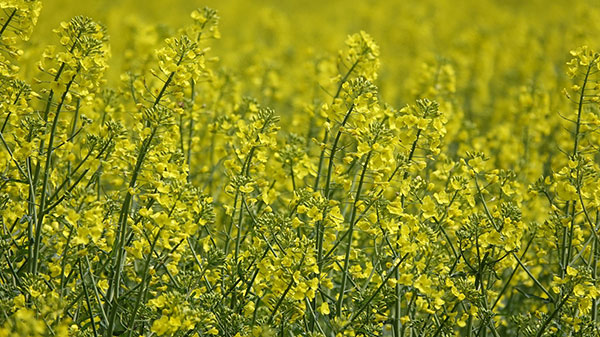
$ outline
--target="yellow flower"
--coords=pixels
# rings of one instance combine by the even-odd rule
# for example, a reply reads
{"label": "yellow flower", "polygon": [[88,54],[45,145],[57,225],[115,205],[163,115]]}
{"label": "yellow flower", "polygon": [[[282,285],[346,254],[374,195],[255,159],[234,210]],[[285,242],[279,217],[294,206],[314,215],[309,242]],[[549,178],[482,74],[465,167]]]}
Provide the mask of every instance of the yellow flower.
{"label": "yellow flower", "polygon": [[327,302],[323,302],[319,307],[319,312],[324,315],[328,315],[330,314],[330,310],[329,306]]}
{"label": "yellow flower", "polygon": [[432,198],[428,195],[423,199],[422,203],[423,201],[422,207],[423,215],[426,219],[434,216],[437,214],[436,209],[436,205]]}
{"label": "yellow flower", "polygon": [[403,209],[400,198],[397,198],[387,206],[388,211],[392,214],[397,215],[402,215],[403,213]]}
{"label": "yellow flower", "polygon": [[565,181],[562,181],[556,184],[556,192],[561,199],[566,200],[575,200],[579,197],[578,196],[576,188],[569,183]]}
{"label": "yellow flower", "polygon": [[322,220],[323,216],[322,212],[315,206],[312,206],[308,211],[307,215],[313,220],[315,221],[319,221]]}

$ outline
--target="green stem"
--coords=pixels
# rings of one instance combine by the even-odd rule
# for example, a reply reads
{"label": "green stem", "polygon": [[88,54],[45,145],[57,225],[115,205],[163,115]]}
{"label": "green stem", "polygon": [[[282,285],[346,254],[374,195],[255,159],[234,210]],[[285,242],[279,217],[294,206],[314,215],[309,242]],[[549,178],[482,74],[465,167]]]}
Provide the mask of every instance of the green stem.
{"label": "green stem", "polygon": [[[321,227],[321,222],[317,221],[315,226],[316,236],[317,262],[319,269],[319,271],[321,267],[323,237],[323,231]],[[332,105],[340,94],[344,84],[361,60],[359,57],[352,65],[341,79],[335,94],[332,100]],[[317,190],[319,185],[321,172],[324,161],[326,147],[324,146],[320,153],[314,186],[313,185],[313,190]],[[325,131],[322,143],[326,145],[329,135],[329,131],[325,129]],[[317,302],[316,295],[312,302],[312,310],[316,312],[316,304]],[[314,320],[311,320],[311,331],[314,331]],[[325,197],[328,198],[328,187],[326,187],[327,192],[325,193]],[[330,156],[330,167],[332,163],[331,160],[334,156]],[[349,115],[349,112],[345,118],[346,120]],[[326,121],[330,121],[328,117]],[[327,181],[327,186],[330,184]]]}
{"label": "green stem", "polygon": [[74,232],[76,227],[72,226],[70,229],[64,249],[62,254],[61,269],[60,286],[60,290],[59,294],[61,298],[64,296],[64,292],[65,276],[65,272],[67,261],[68,251],[70,247],[70,243]]}
{"label": "green stem", "polygon": [[[340,94],[344,83],[345,83],[360,61],[360,57],[354,63],[348,70],[340,82],[337,89],[335,94],[332,100],[332,105]],[[325,152],[325,147],[321,150],[318,168],[316,173],[316,177],[313,189],[315,192],[318,188],[322,166],[324,160]],[[326,143],[328,139],[329,134],[327,129],[325,132],[322,143]],[[329,121],[329,119],[326,120]]]}
{"label": "green stem", "polygon": [[578,112],[574,137],[573,156],[577,155],[578,149],[581,120],[582,111],[583,111],[584,96],[585,90],[592,67],[595,65],[596,57],[589,63],[582,85],[579,99],[578,108]]}
{"label": "green stem", "polygon": [[[317,191],[320,180],[320,175],[325,156],[325,146],[323,146],[323,148],[320,153],[318,167],[317,165],[317,169],[315,181],[313,186],[313,190]],[[325,132],[323,138],[322,144],[324,144],[327,142],[329,134],[328,130],[325,130]]]}
{"label": "green stem", "polygon": [[338,317],[341,315],[342,307],[343,303],[348,271],[349,267],[349,260],[352,244],[354,225],[354,221],[356,216],[357,208],[357,204],[359,201],[361,192],[369,162],[373,152],[373,150],[370,150],[366,157],[365,161],[357,189],[351,214],[350,225],[348,230],[347,241],[347,245],[345,254],[344,263],[341,286],[340,291],[338,297],[337,309],[336,313]]}
{"label": "green stem", "polygon": [[35,236],[33,244],[33,253],[32,260],[31,271],[35,276],[38,271],[38,262],[42,228],[43,227],[44,211],[46,200],[46,195],[48,187],[48,181],[51,169],[51,159],[53,151],[53,145],[60,113],[63,105],[76,76],[76,74],[74,74],[68,83],[62,95],[60,102],[57,107],[52,126],[49,141],[47,147],[46,157],[43,176],[42,189],[40,196],[40,202],[39,211],[35,232]]}
{"label": "green stem", "polygon": [[[492,311],[493,310],[502,297],[505,291],[507,290],[510,283],[512,279],[518,270],[518,266],[520,266],[520,264],[518,264],[513,270],[504,285],[500,292],[498,294],[496,298],[491,307]],[[523,258],[528,250],[532,242],[535,237],[535,233],[534,233],[528,242],[522,254],[521,253],[521,258]]]}
{"label": "green stem", "polygon": [[[268,321],[268,326],[269,324],[270,326],[274,319],[279,308],[283,302],[287,294],[291,289],[295,282],[294,280],[293,273],[291,273],[291,280],[287,287],[279,299],[272,312],[270,317]],[[303,265],[304,259],[306,255],[303,255],[302,258],[299,263],[298,268],[299,270],[302,265]]]}
{"label": "green stem", "polygon": [[387,275],[376,290],[373,293],[350,318],[347,323],[343,326],[342,330],[349,326],[366,308],[386,284],[389,279],[393,276],[402,262],[408,257],[408,252],[399,260],[393,268]]}
{"label": "green stem", "polygon": [[[583,110],[585,89],[586,88],[591,70],[595,63],[597,58],[596,57],[589,63],[581,88],[577,111],[577,119],[575,123],[574,141],[572,155],[574,157],[578,155],[579,138],[581,122],[581,118]],[[573,209],[571,217],[571,228],[569,242],[567,245],[567,236],[569,231],[567,228],[563,228],[560,260],[561,274],[561,278],[564,278],[565,272],[570,259],[570,252],[572,244],[572,234],[574,219],[575,206],[573,204]],[[565,214],[568,214],[570,203],[568,200],[565,204]]]}
{"label": "green stem", "polygon": [[[0,133],[3,133],[7,125],[12,113],[12,110],[9,110],[7,116],[4,121],[2,126],[0,129]],[[22,93],[23,89],[21,89],[16,96],[15,100],[13,101],[13,105],[17,104],[18,101]]]}
{"label": "green stem", "polygon": [[[88,258],[86,255],[85,260],[86,258],[86,264],[91,281],[91,283],[97,303],[101,303],[100,296],[100,294],[96,285],[96,281],[92,272],[91,271],[92,269]],[[107,323],[108,321],[106,314],[102,305],[99,305],[100,311],[101,314],[104,322]]]}
{"label": "green stem", "polygon": [[551,322],[558,312],[567,301],[571,294],[573,290],[572,290],[568,293],[567,293],[555,309],[547,318],[543,323],[535,337],[541,337],[546,329],[546,328],[550,322]]}
{"label": "green stem", "polygon": [[[118,239],[117,237],[112,251],[117,253],[113,267],[114,274],[108,290],[107,296],[108,302],[112,302],[108,328],[106,336],[108,337],[112,336],[115,325],[118,308],[119,291],[124,255],[125,238],[127,230],[127,221],[133,195],[128,190],[125,197],[119,216]],[[143,162],[152,140],[158,128],[154,127],[151,133],[144,141],[139,153],[133,173],[129,184],[129,188],[134,188]]]}
{"label": "green stem", "polygon": [[[401,291],[400,284],[396,283],[395,288],[396,301],[394,307],[393,324],[393,328],[396,334],[396,337],[401,337],[402,333],[401,314]],[[411,146],[408,157],[407,162],[410,163],[415,153],[419,139],[421,135],[422,130],[418,129],[414,140]],[[401,197],[401,205],[403,209],[405,202],[405,197],[403,194]],[[408,170],[403,173],[403,180],[407,179],[409,174]],[[399,167],[398,165],[388,181],[390,181],[395,175]],[[396,279],[400,278],[399,277],[399,272],[396,268]],[[380,193],[380,195],[383,194],[383,189]],[[451,243],[450,239],[448,242]],[[397,244],[397,249],[399,248]]]}
{"label": "green stem", "polygon": [[15,7],[12,12],[7,19],[7,20],[4,24],[0,30],[0,38],[2,35],[5,31],[14,17],[17,11],[17,10]]}
{"label": "green stem", "polygon": [[295,282],[293,278],[293,276],[287,287],[279,299],[274,308],[268,321],[268,325],[271,325],[274,319],[279,308],[283,302],[287,294],[291,289]]}
{"label": "green stem", "polygon": [[335,156],[337,149],[338,144],[342,134],[342,130],[347,122],[354,108],[354,104],[352,104],[348,110],[339,128],[333,143],[332,148],[330,154],[326,179],[324,190],[324,194],[325,198],[329,199],[329,192]]}
{"label": "green stem", "polygon": [[87,305],[92,328],[94,336],[98,337],[98,335],[96,327],[94,320],[94,316],[92,310],[90,298],[87,289],[84,276],[83,271],[81,264],[81,260],[78,260],[79,271],[80,273],[83,290]]}
{"label": "green stem", "polygon": [[147,279],[148,270],[149,270],[150,261],[160,234],[162,228],[160,228],[153,241],[150,248],[150,251],[146,259],[142,275],[142,281],[143,285],[139,291],[136,300],[135,305],[129,324],[129,331],[128,336],[131,337],[133,333],[134,329],[135,321],[140,306],[143,299],[147,293],[149,288],[148,283],[150,282],[150,278]]}
{"label": "green stem", "polygon": [[[522,262],[520,258],[513,252],[511,252],[511,256],[516,259],[517,262],[534,282],[538,288],[544,292],[553,303],[555,300],[549,292],[540,282],[529,270]],[[476,173],[474,172],[475,185],[477,190],[478,195],[483,205],[486,216],[490,222],[492,224],[493,228],[497,230],[497,226],[490,212],[484,197],[483,196],[477,177]]]}
{"label": "green stem", "polygon": [[[111,337],[114,330],[118,308],[119,292],[124,255],[125,238],[127,230],[127,219],[133,196],[128,189],[119,215],[117,237],[114,243],[112,253],[116,252],[118,256],[114,259],[113,272],[113,277],[110,283],[107,293],[107,306],[110,302],[111,307],[111,311],[109,319],[109,324],[106,333],[106,337]],[[143,142],[138,155],[133,173],[128,188],[134,188],[144,160],[159,126],[153,126],[151,133]],[[176,72],[172,72],[163,85],[152,106],[153,109],[159,104],[174,76]],[[179,60],[177,64],[181,62],[183,55]]]}

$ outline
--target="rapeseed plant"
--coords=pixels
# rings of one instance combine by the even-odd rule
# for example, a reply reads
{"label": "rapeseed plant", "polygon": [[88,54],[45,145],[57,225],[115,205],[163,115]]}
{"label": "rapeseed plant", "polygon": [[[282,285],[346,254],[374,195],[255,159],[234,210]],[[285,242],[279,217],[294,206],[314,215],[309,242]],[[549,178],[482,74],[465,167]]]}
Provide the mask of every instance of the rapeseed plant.
{"label": "rapeseed plant", "polygon": [[[186,20],[177,15],[178,28],[123,15],[139,3],[125,1],[96,12],[106,25],[86,16],[76,16],[46,31],[41,0],[0,0],[0,336],[395,336],[596,336],[600,334],[598,266],[600,202],[598,147],[600,54],[594,50],[600,30],[600,9],[591,0],[569,5],[566,15],[567,2],[512,4],[492,2],[377,2],[340,6],[361,25],[326,17],[338,3],[288,2],[257,10],[254,5],[224,2],[217,4],[230,18],[209,7],[192,9]],[[150,2],[145,10],[160,12],[170,22],[165,4]],[[311,34],[323,41],[316,47],[306,41]],[[408,14],[401,20],[391,14],[399,9]],[[171,10],[184,9],[183,2],[174,2]],[[540,12],[530,21],[531,10]]]}

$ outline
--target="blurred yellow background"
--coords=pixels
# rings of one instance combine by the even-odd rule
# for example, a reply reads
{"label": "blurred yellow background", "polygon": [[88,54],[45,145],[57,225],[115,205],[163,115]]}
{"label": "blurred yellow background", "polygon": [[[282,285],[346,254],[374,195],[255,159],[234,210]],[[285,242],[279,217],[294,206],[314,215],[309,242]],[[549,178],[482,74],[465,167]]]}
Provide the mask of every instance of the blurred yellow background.
{"label": "blurred yellow background", "polygon": [[491,95],[506,88],[498,84],[504,79],[517,80],[525,83],[535,77],[535,81],[549,81],[556,77],[564,77],[562,68],[569,56],[566,52],[581,45],[598,45],[600,34],[600,5],[595,0],[567,1],[491,1],[396,1],[248,1],[226,0],[188,1],[125,0],[119,1],[95,0],[46,0],[31,42],[41,47],[25,49],[30,52],[25,58],[38,59],[43,45],[57,43],[51,32],[59,23],[75,15],[86,15],[105,24],[111,37],[112,57],[108,79],[113,82],[123,70],[123,57],[132,35],[144,39],[144,34],[126,34],[133,25],[147,25],[157,30],[181,27],[189,23],[189,13],[195,8],[207,6],[217,9],[221,17],[220,27],[222,38],[214,43],[214,54],[222,60],[221,65],[242,72],[260,63],[276,68],[280,80],[295,81],[297,73],[290,65],[301,65],[310,57],[335,53],[342,46],[347,35],[363,30],[371,34],[381,49],[381,70],[378,84],[383,97],[392,104],[399,105],[413,98],[406,88],[410,87],[423,63],[450,62],[456,71],[457,90],[475,90],[464,107],[488,109]]}
{"label": "blurred yellow background", "polygon": [[[518,69],[510,69],[516,57],[521,62],[535,61],[541,58],[557,60],[544,54],[562,54],[561,62],[569,56],[564,52],[582,44],[597,44],[600,33],[597,17],[599,10],[598,1],[588,0],[575,1],[439,1],[242,1],[228,0],[186,1],[125,0],[119,1],[95,0],[53,0],[44,2],[44,7],[32,39],[33,43],[56,43],[50,31],[61,22],[75,15],[87,15],[106,24],[110,35],[113,55],[113,79],[127,42],[120,36],[129,36],[121,33],[134,18],[149,25],[167,25],[171,27],[181,27],[189,22],[189,12],[198,7],[211,6],[220,12],[222,39],[215,44],[215,54],[222,58],[225,65],[236,68],[255,50],[273,51],[269,58],[276,60],[281,56],[297,59],[297,51],[305,52],[304,48],[313,49],[317,54],[334,52],[340,48],[347,35],[363,29],[372,35],[381,47],[381,84],[383,95],[399,103],[402,87],[398,85],[405,82],[424,59],[445,58],[454,61],[459,82],[468,80],[470,75],[461,65],[476,63],[477,51],[498,53],[496,64],[482,65],[492,67],[496,76],[519,76]],[[555,67],[559,65],[536,62],[539,66]]]}

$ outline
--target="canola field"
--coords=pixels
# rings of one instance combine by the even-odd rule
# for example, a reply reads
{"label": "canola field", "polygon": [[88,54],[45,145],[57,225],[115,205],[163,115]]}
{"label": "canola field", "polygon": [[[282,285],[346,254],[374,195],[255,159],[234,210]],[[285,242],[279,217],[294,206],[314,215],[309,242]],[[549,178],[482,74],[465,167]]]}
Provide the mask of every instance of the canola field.
{"label": "canola field", "polygon": [[0,0],[0,336],[164,336],[289,337],[600,336],[600,52],[600,3],[595,0],[464,0],[276,1]]}

